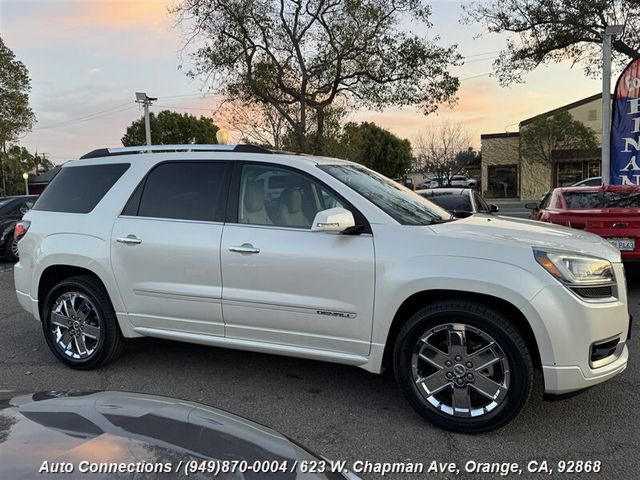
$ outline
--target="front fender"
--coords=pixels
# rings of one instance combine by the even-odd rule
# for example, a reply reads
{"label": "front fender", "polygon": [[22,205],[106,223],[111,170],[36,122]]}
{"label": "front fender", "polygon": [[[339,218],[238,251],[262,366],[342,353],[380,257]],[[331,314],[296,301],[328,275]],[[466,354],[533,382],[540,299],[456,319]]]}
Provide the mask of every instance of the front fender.
{"label": "front fender", "polygon": [[531,272],[518,266],[505,262],[460,256],[431,256],[427,255],[408,259],[379,274],[376,280],[376,300],[372,344],[379,349],[386,344],[392,321],[405,300],[417,293],[426,291],[445,290],[481,294],[500,298],[518,308],[526,318],[534,334],[543,361],[553,361],[554,355],[553,348],[548,329],[530,302],[548,283]]}

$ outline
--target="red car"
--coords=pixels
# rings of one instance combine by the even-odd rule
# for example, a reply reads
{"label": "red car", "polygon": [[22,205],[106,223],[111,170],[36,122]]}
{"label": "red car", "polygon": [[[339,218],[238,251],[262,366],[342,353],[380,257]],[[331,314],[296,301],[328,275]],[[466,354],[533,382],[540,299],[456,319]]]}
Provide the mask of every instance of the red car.
{"label": "red car", "polygon": [[597,234],[606,239],[620,250],[623,260],[640,260],[640,186],[609,185],[607,186],[581,187],[569,187],[557,188],[543,197],[539,205],[533,202],[524,206],[532,210],[530,218],[586,231]]}

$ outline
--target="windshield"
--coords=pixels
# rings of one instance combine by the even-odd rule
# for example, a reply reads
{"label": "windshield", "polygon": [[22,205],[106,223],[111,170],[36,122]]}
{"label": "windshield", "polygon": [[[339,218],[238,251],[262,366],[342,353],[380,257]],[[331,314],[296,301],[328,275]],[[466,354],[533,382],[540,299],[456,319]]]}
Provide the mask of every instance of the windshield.
{"label": "windshield", "polygon": [[451,214],[445,210],[408,189],[393,181],[364,167],[356,165],[318,165],[318,167],[351,188],[374,204],[402,225],[426,225],[453,220]]}
{"label": "windshield", "polygon": [[564,194],[568,209],[585,209],[609,207],[640,208],[640,192],[635,192],[592,191],[588,192],[565,192]]}
{"label": "windshield", "polygon": [[461,212],[469,212],[473,211],[469,195],[463,194],[435,194],[431,195],[421,195],[429,200],[442,207],[450,211]]}

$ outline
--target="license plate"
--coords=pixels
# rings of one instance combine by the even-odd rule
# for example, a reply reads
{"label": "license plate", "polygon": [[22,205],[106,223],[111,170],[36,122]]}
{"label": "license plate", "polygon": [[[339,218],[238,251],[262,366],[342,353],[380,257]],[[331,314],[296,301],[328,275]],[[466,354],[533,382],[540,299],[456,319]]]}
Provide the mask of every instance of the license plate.
{"label": "license plate", "polygon": [[635,251],[635,238],[606,238],[609,242],[621,251]]}

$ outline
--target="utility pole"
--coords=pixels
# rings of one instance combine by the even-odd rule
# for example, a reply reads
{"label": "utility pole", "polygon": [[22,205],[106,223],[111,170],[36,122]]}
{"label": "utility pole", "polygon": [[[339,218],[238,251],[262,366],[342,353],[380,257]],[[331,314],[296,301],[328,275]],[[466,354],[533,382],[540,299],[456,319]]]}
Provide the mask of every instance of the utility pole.
{"label": "utility pole", "polygon": [[602,179],[602,185],[610,185],[610,162],[611,156],[610,151],[611,107],[611,65],[612,45],[613,37],[623,32],[624,25],[612,25],[605,28],[603,43],[603,68],[602,113],[601,169]]}
{"label": "utility pole", "polygon": [[149,113],[149,106],[158,98],[148,97],[146,93],[142,92],[136,92],[136,103],[140,103],[143,105],[144,109],[145,127],[146,145],[151,145],[151,131]]}
{"label": "utility pole", "polygon": [[48,153],[44,152],[39,153],[41,154],[36,154],[34,158],[35,164],[35,172],[34,170],[35,175],[39,175],[39,160],[42,159],[44,164],[45,162],[46,164],[46,155],[48,155]]}

